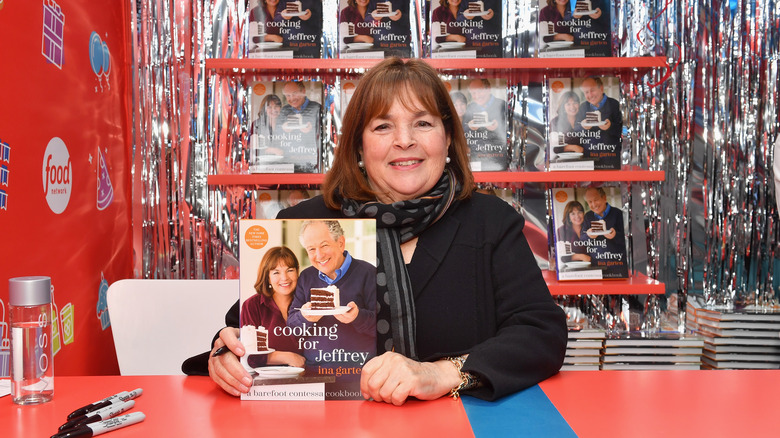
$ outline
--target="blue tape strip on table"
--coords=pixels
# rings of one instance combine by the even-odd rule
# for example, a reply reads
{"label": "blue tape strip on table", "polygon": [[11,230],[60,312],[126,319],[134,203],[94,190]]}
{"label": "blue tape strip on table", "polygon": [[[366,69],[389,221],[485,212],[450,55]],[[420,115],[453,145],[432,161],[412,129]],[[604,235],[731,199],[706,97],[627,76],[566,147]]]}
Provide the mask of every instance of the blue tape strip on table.
{"label": "blue tape strip on table", "polygon": [[535,385],[522,391],[492,402],[464,396],[461,399],[476,438],[488,437],[511,436],[555,438],[568,438],[577,436],[546,395],[539,386]]}

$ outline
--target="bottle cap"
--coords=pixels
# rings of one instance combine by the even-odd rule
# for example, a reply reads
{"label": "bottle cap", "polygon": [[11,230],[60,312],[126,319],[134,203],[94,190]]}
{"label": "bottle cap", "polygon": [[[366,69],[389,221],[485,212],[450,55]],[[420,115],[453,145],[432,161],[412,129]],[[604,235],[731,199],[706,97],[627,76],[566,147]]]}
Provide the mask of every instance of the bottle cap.
{"label": "bottle cap", "polygon": [[9,304],[15,306],[34,306],[51,303],[51,281],[50,277],[42,276],[28,276],[26,277],[18,277],[9,279]]}

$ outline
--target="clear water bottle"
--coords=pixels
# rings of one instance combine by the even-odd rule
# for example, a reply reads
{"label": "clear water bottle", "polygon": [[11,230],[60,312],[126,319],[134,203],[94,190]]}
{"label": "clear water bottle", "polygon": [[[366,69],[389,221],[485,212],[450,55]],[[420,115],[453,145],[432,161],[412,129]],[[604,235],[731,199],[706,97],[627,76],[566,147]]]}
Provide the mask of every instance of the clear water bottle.
{"label": "clear water bottle", "polygon": [[39,276],[10,278],[9,283],[9,301],[11,334],[11,393],[13,402],[21,405],[44,403],[52,399],[54,390],[51,311],[51,282],[49,277]]}

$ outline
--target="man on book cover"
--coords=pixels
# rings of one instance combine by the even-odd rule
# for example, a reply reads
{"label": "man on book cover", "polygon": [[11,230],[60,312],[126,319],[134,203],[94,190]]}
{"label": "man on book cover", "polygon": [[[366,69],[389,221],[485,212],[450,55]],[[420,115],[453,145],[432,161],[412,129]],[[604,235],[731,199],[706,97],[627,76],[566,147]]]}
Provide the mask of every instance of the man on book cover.
{"label": "man on book cover", "polygon": [[321,104],[308,98],[306,86],[303,81],[289,81],[283,86],[282,93],[287,103],[282,107],[280,116],[281,122],[282,140],[279,145],[285,151],[285,157],[289,157],[295,165],[295,172],[316,172],[318,167],[318,160],[320,140],[321,114]]}
{"label": "man on book cover", "polygon": [[[301,271],[287,323],[291,327],[299,327],[320,333],[324,328],[334,334],[330,336],[304,336],[301,340],[304,345],[304,354],[309,364],[318,364],[324,367],[342,364],[353,367],[362,367],[366,360],[376,354],[376,268],[368,262],[356,259],[346,250],[344,232],[339,222],[334,220],[313,220],[304,222],[301,226],[299,238],[313,265]],[[311,288],[324,288],[330,285],[338,286],[341,306],[349,307],[344,313],[329,315],[315,315],[307,312],[311,307]]]}
{"label": "man on book cover", "polygon": [[[592,265],[604,268],[603,278],[628,278],[627,255],[623,214],[622,210],[608,203],[606,191],[601,187],[590,187],[585,192],[584,198],[590,210],[585,215],[583,226],[590,240],[589,251],[591,258]],[[599,222],[598,227],[594,222]]]}
{"label": "man on book cover", "polygon": [[621,137],[623,126],[623,120],[619,102],[615,99],[606,95],[604,91],[604,83],[601,77],[594,76],[583,79],[580,88],[586,100],[581,103],[576,119],[583,131],[580,143],[583,147],[586,156],[594,160],[596,169],[612,169],[619,170],[621,166],[621,150],[622,146]]}
{"label": "man on book cover", "polygon": [[497,171],[506,170],[508,166],[508,156],[506,118],[506,101],[495,96],[490,81],[484,78],[477,78],[469,80],[467,89],[471,99],[466,108],[462,121],[466,138],[470,148],[470,159],[473,171]]}

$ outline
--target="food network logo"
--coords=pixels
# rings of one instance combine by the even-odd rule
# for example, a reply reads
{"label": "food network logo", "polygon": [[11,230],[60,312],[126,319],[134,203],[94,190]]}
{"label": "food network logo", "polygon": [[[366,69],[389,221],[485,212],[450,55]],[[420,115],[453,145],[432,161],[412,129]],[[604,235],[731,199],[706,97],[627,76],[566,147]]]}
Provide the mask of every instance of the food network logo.
{"label": "food network logo", "polygon": [[42,175],[43,179],[43,187],[47,202],[51,210],[56,214],[62,213],[68,205],[72,190],[72,167],[68,149],[63,141],[59,137],[55,137],[50,140],[47,146],[43,159]]}

